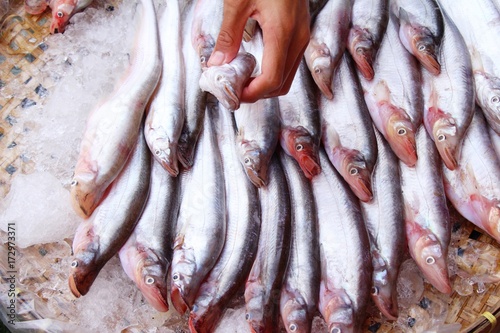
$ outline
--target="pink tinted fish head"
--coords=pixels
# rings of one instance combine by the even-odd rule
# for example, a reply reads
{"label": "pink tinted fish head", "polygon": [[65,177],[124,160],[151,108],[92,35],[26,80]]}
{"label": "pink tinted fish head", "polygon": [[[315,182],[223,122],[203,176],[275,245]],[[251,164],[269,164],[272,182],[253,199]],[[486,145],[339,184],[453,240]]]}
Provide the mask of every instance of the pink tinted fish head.
{"label": "pink tinted fish head", "polygon": [[371,173],[361,153],[356,150],[344,149],[340,149],[341,159],[341,174],[355,194],[362,202],[369,202],[373,197],[371,185]]}
{"label": "pink tinted fish head", "polygon": [[307,305],[301,297],[284,297],[283,294],[288,292],[283,290],[280,304],[281,310],[280,312],[282,317],[283,323],[288,333],[301,333],[310,332],[311,322],[307,309]]}
{"label": "pink tinted fish head", "polygon": [[299,127],[301,128],[282,129],[281,139],[284,150],[298,162],[305,176],[309,179],[317,175],[321,172],[321,168],[319,160],[318,146],[306,129]]}
{"label": "pink tinted fish head", "polygon": [[393,151],[402,162],[411,167],[415,165],[417,161],[415,130],[410,120],[395,113],[394,115],[389,118],[386,128],[386,138]]}
{"label": "pink tinted fish head", "polygon": [[447,168],[451,170],[455,170],[458,166],[458,158],[460,151],[461,145],[461,141],[458,135],[456,126],[454,121],[451,117],[449,118],[442,118],[438,120],[434,123],[433,130],[433,138],[437,149],[443,161]]}
{"label": "pink tinted fish head", "polygon": [[50,27],[50,31],[52,34],[59,33],[63,33],[75,9],[75,5],[66,3],[63,3],[56,5],[52,8],[52,22]]}
{"label": "pink tinted fish head", "polygon": [[365,30],[358,27],[352,27],[349,34],[347,46],[359,72],[368,80],[372,80],[374,76],[373,61],[375,57],[376,50],[373,44],[373,37],[370,33]]}
{"label": "pink tinted fish head", "polygon": [[329,48],[323,43],[319,43],[312,39],[311,40],[306,50],[304,55],[313,78],[316,84],[325,97],[329,99],[333,99],[332,83],[334,70],[333,60],[331,56]]}

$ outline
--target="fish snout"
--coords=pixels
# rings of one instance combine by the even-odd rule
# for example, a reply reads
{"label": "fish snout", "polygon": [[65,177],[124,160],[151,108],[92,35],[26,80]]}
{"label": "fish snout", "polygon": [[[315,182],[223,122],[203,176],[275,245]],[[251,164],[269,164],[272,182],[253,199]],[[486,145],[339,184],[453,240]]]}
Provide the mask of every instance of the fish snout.
{"label": "fish snout", "polygon": [[71,264],[71,271],[68,282],[70,290],[75,297],[83,296],[87,294],[96,278],[101,268],[94,265],[88,265],[84,264],[81,260],[75,258]]}
{"label": "fish snout", "polygon": [[348,178],[347,178],[349,185],[353,191],[356,196],[363,202],[368,202],[372,200],[373,196],[371,185],[371,176],[370,172],[366,169],[362,168],[351,167],[348,171]]}
{"label": "fish snout", "polygon": [[437,51],[436,53],[437,48],[432,41],[424,40],[417,40],[412,44],[412,48],[415,56],[426,70],[427,70],[433,75],[439,75],[441,71],[441,67],[437,57]]}
{"label": "fish snout", "polygon": [[158,277],[150,275],[145,275],[141,280],[138,286],[141,291],[143,295],[147,300],[150,305],[154,307],[157,311],[162,312],[166,312],[169,310],[168,301],[167,286],[165,281]]}
{"label": "fish snout", "polygon": [[304,153],[306,154],[300,154],[298,161],[301,168],[307,178],[310,179],[317,175],[321,172],[321,167],[317,157],[316,159],[311,152],[310,154]]}
{"label": "fish snout", "polygon": [[180,313],[181,314],[183,314],[190,308],[188,303],[185,298],[186,292],[185,288],[185,284],[177,282],[172,282],[170,295],[172,304],[173,304],[176,311]]}
{"label": "fish snout", "polygon": [[373,285],[371,293],[373,299],[378,308],[382,313],[385,316],[390,320],[395,321],[398,317],[398,313],[397,291],[389,285],[383,285],[385,286],[377,285]]}

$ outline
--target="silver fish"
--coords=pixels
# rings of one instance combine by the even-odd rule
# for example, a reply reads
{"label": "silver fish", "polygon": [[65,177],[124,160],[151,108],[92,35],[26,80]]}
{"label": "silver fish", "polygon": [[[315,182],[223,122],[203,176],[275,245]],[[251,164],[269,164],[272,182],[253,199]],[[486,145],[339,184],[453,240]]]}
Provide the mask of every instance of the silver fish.
{"label": "silver fish", "polygon": [[415,137],[416,132],[422,121],[422,114],[423,102],[421,89],[422,81],[419,67],[414,57],[408,53],[401,43],[398,36],[398,27],[394,17],[390,15],[389,22],[376,59],[373,66],[375,74],[373,80],[369,81],[360,76],[361,81],[365,94],[365,100],[374,124],[388,142],[398,158],[408,165],[413,167],[417,160]]}
{"label": "silver fish", "polygon": [[180,1],[169,1],[161,17],[159,24],[161,51],[164,60],[161,80],[152,98],[146,119],[145,130],[146,140],[151,151],[164,168],[174,177],[179,173],[177,153],[177,144],[183,127],[185,116],[185,90],[186,74],[182,52],[181,16],[182,10]]}
{"label": "silver fish", "polygon": [[137,286],[147,300],[156,310],[164,312],[168,310],[168,287],[169,281],[167,277],[170,266],[173,251],[172,247],[179,206],[178,191],[178,179],[167,173],[158,161],[153,160],[152,164],[150,186],[150,192],[143,212],[131,236],[119,252],[120,261],[123,268],[129,277]]}
{"label": "silver fish", "polygon": [[371,181],[371,176],[377,157],[377,147],[371,119],[364,99],[362,90],[350,55],[346,52],[341,60],[333,79],[334,99],[330,100],[323,96],[319,100],[319,109],[321,118],[322,134],[322,141],[329,159],[359,199],[366,202],[371,200],[372,196]]}
{"label": "silver fish", "polygon": [[255,68],[257,63],[255,57],[251,54],[247,52],[240,52],[231,62],[220,66],[213,66],[203,70],[199,83],[201,89],[214,95],[224,107],[232,111],[237,110],[240,106],[240,98],[245,84],[247,83]]}
{"label": "silver fish", "polygon": [[279,103],[281,122],[280,140],[281,146],[285,152],[294,158],[299,164],[306,177],[310,179],[320,172],[318,152],[320,146],[321,128],[319,112],[315,94],[314,84],[307,68],[304,60],[302,60],[288,94],[279,97]]}
{"label": "silver fish", "polygon": [[144,125],[142,121],[146,105],[159,80],[162,66],[158,40],[156,17],[154,6],[152,0],[142,0],[142,11],[133,51],[130,68],[123,81],[108,98],[93,110],[89,116],[83,137],[71,187],[71,193],[73,206],[76,212],[83,217],[90,216],[101,200],[110,183],[115,179],[122,169],[136,144],[139,133],[143,133],[139,128]]}
{"label": "silver fish", "polygon": [[248,177],[256,187],[262,187],[267,184],[268,176],[267,177],[269,163],[278,143],[280,130],[279,107],[279,103],[277,98],[271,98],[267,99],[263,99],[251,104],[242,104],[241,108],[234,114],[235,119],[238,130],[236,139],[237,143],[238,158],[245,169]]}
{"label": "silver fish", "polygon": [[402,43],[407,50],[416,57],[423,67],[427,69],[432,74],[437,76],[440,72],[443,59],[438,58],[439,51],[444,32],[444,28],[443,17],[436,0],[422,0],[418,1],[410,0],[391,0],[391,9],[394,15],[398,17],[400,26],[399,29],[399,36]]}
{"label": "silver fish", "polygon": [[280,159],[287,181],[290,193],[291,217],[290,253],[284,279],[282,285],[280,300],[280,313],[285,327],[288,333],[306,333],[311,331],[312,320],[315,313],[319,294],[320,270],[317,225],[316,227],[317,218],[313,195],[310,183],[301,171],[299,166],[292,158],[280,150]]}
{"label": "silver fish", "polygon": [[472,62],[475,85],[476,97],[476,101],[481,107],[490,126],[500,135],[500,51],[497,46],[500,33],[500,11],[491,0],[458,1],[440,0],[440,4],[446,11],[457,27],[466,42]]}
{"label": "silver fish", "polygon": [[370,246],[358,200],[331,164],[325,152],[321,149],[320,157],[322,172],[311,181],[317,212],[321,269],[321,278],[318,308],[327,324],[328,332],[360,332],[364,319],[370,291],[372,271],[371,257],[369,252]]}
{"label": "silver fish", "polygon": [[189,325],[192,332],[203,333],[213,332],[213,330],[218,323],[228,302],[246,279],[251,269],[257,249],[261,222],[260,207],[258,198],[257,189],[248,179],[243,168],[239,163],[234,163],[237,159],[236,146],[236,130],[233,115],[230,111],[220,106],[220,110],[214,109],[206,115],[218,124],[217,131],[220,152],[222,156],[225,183],[227,227],[224,247],[216,264],[204,280],[199,290],[189,318]]}
{"label": "silver fish", "polygon": [[78,227],[75,234],[72,247],[74,252],[69,279],[69,288],[76,298],[87,293],[102,268],[111,257],[115,255],[126,242],[132,233],[144,208],[149,193],[151,164],[150,154],[141,130],[134,150],[122,171],[111,185],[106,197],[90,219],[82,221]]}
{"label": "silver fish", "polygon": [[[201,130],[202,131],[205,112],[207,92],[202,91],[199,87],[199,80],[202,72],[199,55],[193,47],[190,40],[184,38],[183,43],[183,51],[186,73],[185,77],[186,81],[185,86],[185,116],[184,123],[178,143],[178,160],[185,169],[192,168],[195,151]],[[183,36],[188,36],[191,32],[191,23],[193,19],[194,6],[190,6],[186,11],[183,28]]]}
{"label": "silver fish", "polygon": [[329,0],[319,12],[311,28],[311,37],[304,54],[304,58],[316,84],[324,95],[330,99],[334,98],[331,86],[334,72],[346,48],[350,22],[351,22],[352,0]]}
{"label": "silver fish", "polygon": [[374,75],[373,64],[376,56],[388,22],[388,0],[354,0],[352,12],[352,25],[349,32],[347,47],[356,64],[358,71],[368,80],[372,80]]}
{"label": "silver fish", "polygon": [[373,201],[367,203],[361,202],[361,208],[369,238],[373,269],[371,294],[374,301],[381,312],[390,320],[396,320],[398,316],[397,287],[398,272],[406,250],[406,238],[404,224],[402,195],[398,160],[385,140],[377,130],[375,130],[378,150],[378,158],[372,176]]}
{"label": "silver fish", "polygon": [[461,215],[485,231],[500,244],[500,162],[493,148],[487,129],[487,125],[480,109],[476,108],[475,115],[463,141],[462,154],[458,164],[458,168],[452,171],[443,167],[445,189],[448,198]]}
{"label": "silver fish", "polygon": [[500,160],[500,134],[496,133],[490,126],[489,128],[489,132],[491,141],[494,149],[499,160]]}
{"label": "silver fish", "polygon": [[424,70],[423,72],[424,86],[423,90],[425,103],[424,110],[424,123],[427,130],[434,142],[445,165],[452,170],[457,168],[463,138],[473,117],[475,97],[471,63],[469,56],[464,56],[467,52],[467,47],[460,33],[444,9],[443,14],[445,28],[441,47],[439,51],[438,58],[441,64],[441,74],[433,75]]}
{"label": "silver fish", "polygon": [[195,0],[194,13],[190,33],[185,36],[191,36],[191,43],[197,54],[202,68],[207,68],[207,63],[212,53],[222,24],[223,16],[223,0]]}
{"label": "silver fish", "polygon": [[[177,311],[182,314],[188,309],[192,308],[197,293],[202,281],[215,264],[223,248],[226,230],[226,199],[224,187],[224,179],[222,163],[213,122],[209,117],[205,117],[203,131],[196,150],[193,168],[181,173],[182,195],[178,220],[178,229],[174,244],[174,250],[171,271],[171,300]],[[207,109],[215,107],[210,104]]]}
{"label": "silver fish", "polygon": [[290,228],[290,221],[291,217],[289,192],[285,177],[277,155],[270,160],[269,171],[269,181],[267,186],[259,189],[259,195],[262,219],[262,223],[257,254],[245,286],[246,319],[254,333],[273,333],[278,326],[277,305],[280,300],[276,298],[279,294],[289,252]]}
{"label": "silver fish", "polygon": [[449,215],[443,184],[443,179],[441,169],[441,162],[437,150],[424,126],[421,126],[417,133],[417,151],[419,155],[419,159],[414,167],[410,167],[400,162],[401,186],[403,194],[405,226],[409,250],[411,255],[424,275],[436,289],[443,293],[450,294],[452,291],[448,274],[447,255],[451,234]]}

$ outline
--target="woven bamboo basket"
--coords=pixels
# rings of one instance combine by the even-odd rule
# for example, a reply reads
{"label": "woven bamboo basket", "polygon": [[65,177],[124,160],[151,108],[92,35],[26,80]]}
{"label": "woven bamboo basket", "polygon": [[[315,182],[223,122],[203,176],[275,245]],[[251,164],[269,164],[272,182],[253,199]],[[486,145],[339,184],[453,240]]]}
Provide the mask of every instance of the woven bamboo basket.
{"label": "woven bamboo basket", "polygon": [[[32,162],[26,161],[18,148],[18,143],[22,138],[22,132],[16,120],[21,111],[34,105],[43,103],[45,88],[37,78],[37,73],[46,64],[39,58],[47,49],[44,39],[49,35],[50,19],[50,12],[35,16],[26,14],[21,2],[16,2],[13,6],[5,19],[1,28],[0,43],[0,159],[0,200],[6,197],[9,191],[11,182],[17,175],[29,173],[33,168]],[[500,282],[495,284],[488,284],[485,291],[481,293],[474,292],[469,296],[461,296],[454,292],[449,299],[446,323],[461,323],[463,333],[478,332],[500,332],[500,325],[493,327],[496,320],[500,318]],[[481,230],[459,216],[454,209],[450,207],[451,214],[455,223],[456,228],[460,228],[462,234],[474,239],[491,244],[496,247],[500,247],[495,241]],[[366,332],[391,332],[396,331],[390,323],[384,322],[381,318],[369,317],[365,324]],[[425,294],[430,298],[437,293],[430,285],[426,284]],[[119,5],[120,0],[109,1],[109,6]],[[39,319],[36,313],[32,313],[31,319]],[[12,87],[23,87],[14,91]],[[0,272],[6,282],[4,272]]]}

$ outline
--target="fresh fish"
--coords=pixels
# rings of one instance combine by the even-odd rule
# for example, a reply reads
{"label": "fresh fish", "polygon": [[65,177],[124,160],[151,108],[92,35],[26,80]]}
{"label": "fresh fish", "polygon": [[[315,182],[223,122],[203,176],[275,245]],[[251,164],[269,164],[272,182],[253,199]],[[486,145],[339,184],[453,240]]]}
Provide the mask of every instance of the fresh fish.
{"label": "fresh fish", "polygon": [[[184,168],[188,169],[192,167],[195,151],[200,133],[203,127],[203,122],[207,100],[207,93],[203,91],[199,88],[199,81],[202,71],[199,57],[189,40],[183,39],[183,51],[185,67],[186,72],[185,77],[186,81],[185,86],[185,116],[184,123],[178,143],[178,160]],[[191,31],[191,24],[194,10],[194,6],[190,6],[186,11],[183,28],[183,36],[189,35]]]}
{"label": "fresh fish", "polygon": [[319,248],[321,267],[321,278],[318,308],[327,324],[328,332],[360,332],[366,313],[370,290],[372,273],[371,257],[369,252],[370,246],[358,199],[353,194],[330,162],[325,152],[321,149],[320,156],[322,172],[311,181],[317,211]]}
{"label": "fresh fish", "polygon": [[390,15],[389,22],[376,59],[373,66],[375,74],[373,81],[368,81],[362,77],[360,77],[365,94],[365,99],[372,119],[377,128],[387,141],[398,158],[409,166],[414,166],[417,160],[415,134],[422,121],[423,100],[421,91],[422,81],[419,67],[414,57],[408,53],[399,40],[398,29],[394,16]]}
{"label": "fresh fish", "polygon": [[183,127],[185,116],[185,78],[186,74],[182,52],[181,2],[177,1],[168,1],[159,23],[161,51],[164,62],[162,76],[151,101],[146,121],[145,132],[146,140],[151,151],[164,168],[174,177],[179,173],[178,163],[177,144]]}
{"label": "fresh fish", "polygon": [[[215,327],[218,323],[228,302],[234,295],[245,281],[251,269],[258,245],[261,221],[260,209],[257,189],[248,179],[243,168],[239,163],[234,163],[237,159],[236,146],[236,129],[232,113],[221,106],[219,110],[211,109],[207,116],[218,124],[217,133],[220,152],[222,156],[225,183],[227,227],[224,247],[216,264],[204,280],[200,287],[190,314],[189,325],[191,332],[204,333],[213,332]],[[218,238],[224,237],[219,233]]]}
{"label": "fresh fish", "polygon": [[236,138],[238,157],[246,172],[248,177],[256,187],[262,187],[267,184],[268,176],[268,168],[272,156],[278,144],[280,128],[279,109],[279,103],[277,98],[271,98],[267,99],[263,99],[251,104],[242,104],[240,109],[234,114],[238,131]]}
{"label": "fresh fish", "polygon": [[284,279],[282,283],[280,301],[280,313],[285,327],[288,333],[302,333],[311,332],[312,319],[315,313],[319,294],[320,272],[317,225],[317,218],[313,195],[310,183],[301,171],[298,164],[284,152],[280,150],[280,158],[290,192],[291,220],[290,253]]}
{"label": "fresh fish", "polygon": [[135,146],[134,150],[122,171],[112,184],[103,202],[95,212],[91,219],[82,221],[76,231],[73,242],[73,258],[69,278],[69,288],[76,298],[87,293],[102,268],[120,249],[126,242],[132,233],[140,217],[147,200],[149,191],[151,166],[150,154],[141,131]]}
{"label": "fresh fish", "polygon": [[[222,161],[219,151],[216,134],[212,120],[208,117],[204,117],[204,127],[196,152],[193,168],[182,173],[181,183],[183,188],[178,221],[179,229],[176,236],[171,271],[171,300],[176,310],[181,314],[192,307],[197,293],[202,281],[215,264],[223,248],[226,230],[226,201]],[[208,105],[207,110],[216,106]]]}
{"label": "fresh fish", "polygon": [[423,67],[429,71],[432,75],[439,75],[443,59],[438,57],[440,47],[444,32],[444,28],[443,17],[436,0],[422,0],[418,1],[410,0],[391,0],[391,11],[399,18],[399,36],[402,43],[407,50],[416,57]]}
{"label": "fresh fish", "polygon": [[152,0],[142,0],[142,11],[129,70],[123,81],[108,98],[94,109],[89,116],[83,137],[73,179],[71,185],[71,193],[73,206],[76,212],[83,217],[89,217],[100,202],[105,191],[122,169],[136,144],[139,133],[143,133],[139,128],[144,125],[142,121],[146,105],[156,86],[160,76],[162,65],[158,44],[157,27],[155,11]]}
{"label": "fresh fish", "polygon": [[246,318],[253,332],[260,333],[273,333],[278,325],[278,296],[281,289],[281,284],[288,258],[290,235],[290,203],[288,185],[278,158],[275,154],[269,164],[269,182],[267,186],[259,189],[259,196],[261,209],[262,223],[259,240],[258,251],[245,287]]}
{"label": "fresh fish", "polygon": [[373,200],[368,203],[361,202],[361,208],[369,238],[373,269],[371,293],[374,301],[381,312],[390,320],[397,320],[398,316],[397,289],[397,280],[400,266],[403,260],[407,245],[404,224],[402,195],[398,160],[385,140],[377,130],[375,130],[378,152],[378,158],[372,176]]}
{"label": "fresh fish", "polygon": [[34,15],[38,15],[43,13],[49,5],[50,0],[25,0],[24,4],[24,8],[27,13]]}
{"label": "fresh fish", "polygon": [[388,21],[388,0],[354,0],[352,12],[352,25],[350,29],[347,43],[347,47],[356,64],[358,70],[368,81],[374,78],[373,63],[376,56],[384,34]]}
{"label": "fresh fish", "polygon": [[168,174],[159,162],[153,160],[151,169],[150,192],[142,214],[132,234],[119,253],[120,260],[123,268],[129,277],[137,286],[149,303],[158,311],[168,311],[168,281],[167,276],[172,258],[172,245],[179,206],[178,193],[178,179]]}
{"label": "fresh fish", "polygon": [[476,109],[474,117],[464,139],[461,157],[458,162],[458,168],[452,171],[443,167],[444,177],[444,184],[447,196],[450,201],[461,215],[485,231],[500,244],[500,162],[493,148],[484,117],[479,109]]}
{"label": "fresh fish", "polygon": [[302,60],[288,94],[279,97],[279,103],[281,123],[280,140],[281,146],[286,153],[294,158],[299,164],[306,177],[310,179],[321,171],[319,162],[318,151],[320,146],[321,130],[319,111],[315,95],[315,91],[311,77],[304,60]]}
{"label": "fresh fish", "polygon": [[333,99],[333,93],[331,89],[331,85],[334,73],[343,54],[346,48],[351,18],[352,4],[352,0],[329,0],[317,15],[316,19],[311,28],[311,37],[304,54],[304,58],[316,84],[324,95],[329,99]]}
{"label": "fresh fish", "polygon": [[309,0],[309,10],[311,18],[311,23],[314,23],[314,21],[317,15],[326,4],[329,1],[327,0]]}
{"label": "fresh fish", "polygon": [[494,149],[499,160],[500,160],[500,134],[496,133],[490,126],[489,128],[489,132],[491,141]]}
{"label": "fresh fish", "polygon": [[191,32],[186,36],[191,36],[191,40],[192,46],[195,50],[199,58],[199,62],[204,70],[207,66],[207,63],[212,53],[222,24],[223,16],[223,0],[196,0],[195,2],[194,15],[192,21]]}
{"label": "fresh fish", "polygon": [[257,63],[255,57],[251,54],[247,52],[240,52],[231,62],[220,66],[213,66],[203,70],[199,83],[201,89],[214,95],[224,107],[232,111],[237,110],[240,106],[240,100],[241,94],[246,83],[247,83],[255,68]]}
{"label": "fresh fish", "polygon": [[442,10],[445,27],[442,43],[438,56],[441,66],[441,75],[432,75],[423,70],[424,88],[424,123],[427,130],[434,142],[445,165],[452,170],[456,168],[464,135],[473,117],[475,97],[471,63],[470,59],[467,55],[466,45],[460,33],[445,11]]}
{"label": "fresh fish", "polygon": [[400,163],[401,185],[403,195],[406,236],[410,253],[423,274],[438,291],[449,295],[452,291],[448,274],[447,255],[451,234],[449,215],[443,184],[443,179],[441,169],[441,162],[437,150],[425,128],[421,125],[416,136],[419,159],[414,167],[408,167],[405,163]]}
{"label": "fresh fish", "polygon": [[322,141],[329,159],[359,199],[366,202],[371,200],[372,196],[371,181],[371,176],[377,157],[377,147],[372,124],[355,68],[350,56],[346,51],[334,76],[333,83],[334,99],[330,100],[323,96],[319,99],[319,106],[322,130]]}
{"label": "fresh fish", "polygon": [[466,42],[472,62],[473,72],[475,84],[476,98],[476,102],[480,105],[490,126],[500,135],[500,51],[497,46],[500,33],[500,11],[491,0],[458,1],[440,0],[440,4],[450,17],[457,27]]}
{"label": "fresh fish", "polygon": [[63,33],[71,17],[75,14],[83,10],[91,4],[93,0],[50,0],[49,5],[52,10],[52,20],[50,28],[50,32],[53,34],[58,33]]}

